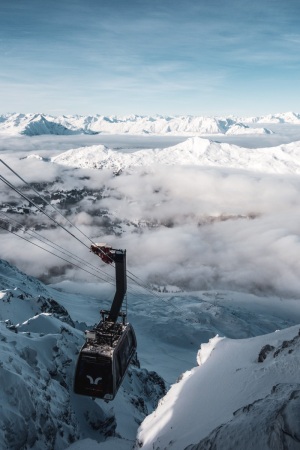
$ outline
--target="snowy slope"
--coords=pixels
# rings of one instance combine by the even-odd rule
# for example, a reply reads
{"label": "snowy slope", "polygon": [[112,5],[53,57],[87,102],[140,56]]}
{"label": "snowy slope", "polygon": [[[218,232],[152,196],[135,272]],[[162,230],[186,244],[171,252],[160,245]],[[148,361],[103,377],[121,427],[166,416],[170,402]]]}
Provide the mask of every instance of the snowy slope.
{"label": "snowy slope", "polygon": [[[99,310],[99,304],[87,302],[82,295],[73,295],[55,291],[36,280],[21,273],[17,269],[3,261],[0,265],[1,286],[0,299],[0,343],[1,355],[0,374],[3,387],[0,391],[2,409],[1,416],[0,448],[19,449],[25,443],[35,450],[52,449],[65,449],[73,441],[84,440],[70,447],[82,450],[101,441],[100,448],[130,450],[135,439],[137,426],[154,408],[158,399],[165,394],[163,381],[152,369],[174,376],[179,375],[181,367],[190,367],[196,353],[196,346],[210,338],[217,332],[236,338],[251,336],[287,326],[300,319],[300,308],[294,300],[284,302],[275,298],[260,298],[227,292],[205,292],[192,295],[188,294],[164,295],[155,301],[147,296],[133,296],[130,315],[138,336],[140,357],[150,371],[132,367],[114,402],[107,405],[102,402],[72,395],[72,379],[77,352],[83,339],[82,332],[73,326],[85,316],[92,325]],[[18,428],[18,434],[11,433],[15,422]],[[209,346],[202,354],[201,359],[211,351]],[[222,359],[215,363],[219,367],[225,363]],[[71,317],[62,305],[69,308]],[[199,442],[188,440],[188,444]],[[246,346],[241,353],[248,351]],[[53,297],[56,292],[57,302]]]}
{"label": "snowy slope", "polygon": [[229,135],[242,134],[269,134],[272,132],[264,128],[250,128],[246,125],[238,121],[231,118],[223,118],[196,116],[166,117],[160,116],[139,116],[135,115],[122,117],[114,116],[59,116],[57,117],[48,115],[36,114],[22,114],[14,113],[0,116],[0,133],[13,134],[24,134],[30,136],[46,134],[56,134],[58,135],[83,133],[88,134],[107,133],[112,134],[125,134],[141,135],[145,134],[164,135],[170,134],[175,135],[231,134]]}
{"label": "snowy slope", "polygon": [[0,448],[14,450],[24,449],[45,450],[57,450],[64,449],[78,439],[89,438],[99,442],[110,436],[112,441],[120,442],[121,437],[129,450],[135,438],[137,425],[151,411],[165,391],[164,381],[154,372],[149,372],[136,366],[132,366],[115,401],[108,405],[101,401],[75,395],[72,391],[73,378],[78,351],[83,342],[83,332],[74,327],[74,323],[65,309],[50,296],[53,292],[38,281],[22,273],[4,261],[0,261],[0,422]]}
{"label": "snowy slope", "polygon": [[233,340],[215,337],[207,344],[202,345],[198,355],[198,367],[184,374],[181,380],[175,384],[161,401],[155,412],[145,419],[138,432],[138,443],[135,449],[154,450],[163,449],[182,450],[201,450],[212,448],[217,450],[246,449],[264,450],[277,448],[296,449],[300,444],[300,425],[299,421],[300,401],[299,365],[300,361],[300,340],[299,325],[289,329],[267,335],[244,340]]}
{"label": "snowy slope", "polygon": [[[99,311],[99,303],[87,301],[82,295],[68,294],[48,288],[32,277],[28,277],[6,262],[0,262],[0,343],[1,360],[0,369],[1,383],[0,448],[19,449],[25,443],[35,450],[54,449],[65,449],[73,441],[82,440],[70,448],[86,449],[85,445],[106,440],[100,448],[129,450],[133,445],[138,424],[153,410],[159,398],[165,394],[164,382],[153,370],[163,373],[166,378],[177,378],[181,369],[191,367],[198,345],[210,338],[217,332],[236,338],[251,336],[287,326],[300,319],[300,309],[294,300],[283,302],[278,299],[260,298],[240,294],[209,292],[175,295],[164,294],[162,298],[152,300],[148,295],[132,296],[130,316],[137,333],[139,345],[138,350],[142,361],[149,371],[132,366],[114,402],[107,405],[101,401],[72,395],[72,380],[77,352],[83,340],[82,332],[75,325],[85,316],[90,325],[94,323]],[[11,433],[16,423],[18,434]],[[67,313],[66,306],[70,310],[71,316]]]}
{"label": "snowy slope", "polygon": [[116,171],[126,169],[131,169],[137,166],[149,166],[155,164],[162,165],[193,165],[223,167],[260,171],[270,173],[300,173],[300,141],[271,148],[251,149],[242,148],[231,144],[214,142],[209,140],[198,137],[194,137],[176,145],[165,149],[151,149],[143,150],[127,153],[112,150],[102,145],[98,145],[70,150],[52,158],[53,162],[73,167],[89,168],[96,169],[112,169]]}

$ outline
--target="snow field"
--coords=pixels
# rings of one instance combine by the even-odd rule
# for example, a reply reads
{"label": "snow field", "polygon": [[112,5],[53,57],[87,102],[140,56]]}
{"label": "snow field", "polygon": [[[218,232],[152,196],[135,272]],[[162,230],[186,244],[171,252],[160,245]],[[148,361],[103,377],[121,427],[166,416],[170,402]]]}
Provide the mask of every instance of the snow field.
{"label": "snow field", "polygon": [[[231,420],[235,411],[266,397],[270,394],[274,386],[281,384],[299,386],[300,341],[299,334],[299,325],[291,328],[267,335],[242,340],[218,339],[214,338],[200,350],[200,357],[204,351],[205,357],[200,367],[194,369],[186,374],[179,382],[172,386],[169,392],[161,401],[156,411],[146,418],[139,430],[138,435],[139,448],[146,449],[170,448],[177,450],[185,448],[191,444],[197,444],[217,428]],[[274,349],[282,348],[283,343],[295,339],[296,346],[292,347],[290,352],[286,350],[274,357],[273,353],[261,363],[258,362],[258,356],[262,348],[268,344],[274,346]],[[258,449],[265,448],[265,437],[263,432],[258,432],[254,438]],[[237,430],[234,438],[238,441],[239,434],[243,434],[243,428]],[[223,448],[232,448],[232,442],[223,442]],[[269,401],[269,413],[277,400]],[[249,444],[244,440],[244,448],[250,448]],[[298,423],[294,428],[299,432],[300,428]],[[210,355],[206,355],[209,349]],[[247,418],[245,413],[245,423]]]}

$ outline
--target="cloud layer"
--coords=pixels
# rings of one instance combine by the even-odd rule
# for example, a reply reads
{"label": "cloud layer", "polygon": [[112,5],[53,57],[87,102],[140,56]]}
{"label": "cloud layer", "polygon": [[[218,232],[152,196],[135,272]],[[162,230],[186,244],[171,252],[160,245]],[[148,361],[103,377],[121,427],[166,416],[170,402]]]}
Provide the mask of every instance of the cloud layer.
{"label": "cloud layer", "polygon": [[[72,169],[33,158],[27,159],[18,159],[15,154],[7,152],[5,156],[7,162],[28,181],[49,182],[47,189],[51,191],[89,188],[102,193],[98,197],[92,194],[85,197],[69,209],[68,218],[95,242],[108,242],[114,247],[127,249],[129,270],[147,282],[162,286],[173,285],[185,290],[217,289],[236,290],[297,297],[300,287],[300,264],[299,260],[300,242],[299,222],[300,216],[299,177],[291,175],[274,175],[222,168],[210,168],[190,166],[160,166],[144,167],[116,176],[110,171]],[[66,263],[15,237],[0,232],[2,258],[15,262],[18,266],[34,275],[53,280],[76,278],[83,281],[94,279],[89,274],[70,267]],[[38,213],[29,217],[17,215],[11,216],[31,226],[34,222],[48,227],[40,233],[96,266],[102,267],[100,261],[62,229],[50,229],[48,219]],[[1,183],[1,201],[17,201],[17,196]],[[1,174],[17,184],[15,178],[2,167]],[[106,271],[113,275],[113,271],[103,266]],[[59,221],[65,225],[61,218],[56,216]],[[81,237],[88,246],[89,242]]]}
{"label": "cloud layer", "polygon": [[118,243],[124,243],[128,250],[132,265],[151,282],[176,285],[188,289],[240,289],[250,291],[274,292],[292,295],[300,289],[299,277],[300,265],[296,256],[300,246],[298,226],[300,214],[299,187],[300,181],[295,177],[256,175],[245,172],[189,167],[164,167],[146,175],[142,172],[113,179],[109,185],[112,190],[110,197],[100,203],[108,208],[124,221],[134,222],[140,225],[135,233],[124,233]]}

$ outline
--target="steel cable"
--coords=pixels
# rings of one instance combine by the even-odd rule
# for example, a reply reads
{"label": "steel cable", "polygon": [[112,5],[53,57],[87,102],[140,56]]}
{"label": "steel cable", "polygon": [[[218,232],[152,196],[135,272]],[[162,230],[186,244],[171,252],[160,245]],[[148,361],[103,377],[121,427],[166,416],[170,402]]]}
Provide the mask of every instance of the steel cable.
{"label": "steel cable", "polygon": [[0,224],[0,228],[1,228],[10,233],[15,235],[20,238],[41,249],[61,259],[69,264],[73,265],[73,266],[78,268],[103,281],[114,286],[114,284],[109,282],[109,281],[93,273],[70,261],[52,252],[22,236],[21,236],[15,232],[6,228]]}
{"label": "steel cable", "polygon": [[[90,248],[82,241],[69,230],[62,225],[48,214],[34,202],[28,197],[24,194],[15,186],[11,183],[4,177],[0,174],[0,179],[8,186],[16,192],[23,198],[29,202],[43,214],[47,216],[50,220],[63,229],[73,237],[79,242],[87,248]],[[92,243],[95,244],[88,236],[68,219],[56,208],[46,199],[33,187],[6,163],[0,158],[0,162],[4,165],[15,175],[23,182],[35,192],[41,200],[50,206],[72,226],[75,228],[83,235]],[[131,272],[127,270],[127,271],[131,276],[126,275],[139,287],[145,290],[152,295],[157,298],[161,298],[158,294],[154,293],[148,285],[144,283],[141,279]],[[100,252],[104,254],[104,252],[99,247]],[[110,277],[111,276],[103,271],[106,275]],[[113,266],[112,262],[108,263],[108,264]],[[141,283],[137,281],[139,279]]]}
{"label": "steel cable", "polygon": [[7,222],[12,221],[19,225],[20,227],[19,229],[36,239],[40,241],[44,244],[47,245],[55,250],[57,250],[63,254],[76,260],[80,263],[88,267],[93,270],[94,270],[103,274],[109,278],[114,282],[114,277],[108,274],[104,271],[90,263],[86,261],[69,251],[65,249],[59,245],[53,242],[49,239],[45,237],[38,233],[34,230],[29,231],[24,227],[22,223],[16,220],[11,218],[6,214],[0,211],[1,215],[8,219],[0,219]]}

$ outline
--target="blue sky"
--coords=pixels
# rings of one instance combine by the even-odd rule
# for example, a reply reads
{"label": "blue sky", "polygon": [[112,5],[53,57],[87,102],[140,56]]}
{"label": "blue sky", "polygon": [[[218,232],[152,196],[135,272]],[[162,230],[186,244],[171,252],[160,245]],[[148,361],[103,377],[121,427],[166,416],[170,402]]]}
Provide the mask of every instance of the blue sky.
{"label": "blue sky", "polygon": [[0,112],[40,112],[54,114],[152,114],[175,115],[185,114],[198,115],[256,115],[294,110],[299,113],[300,87],[300,0],[292,0],[123,0],[0,0]]}

